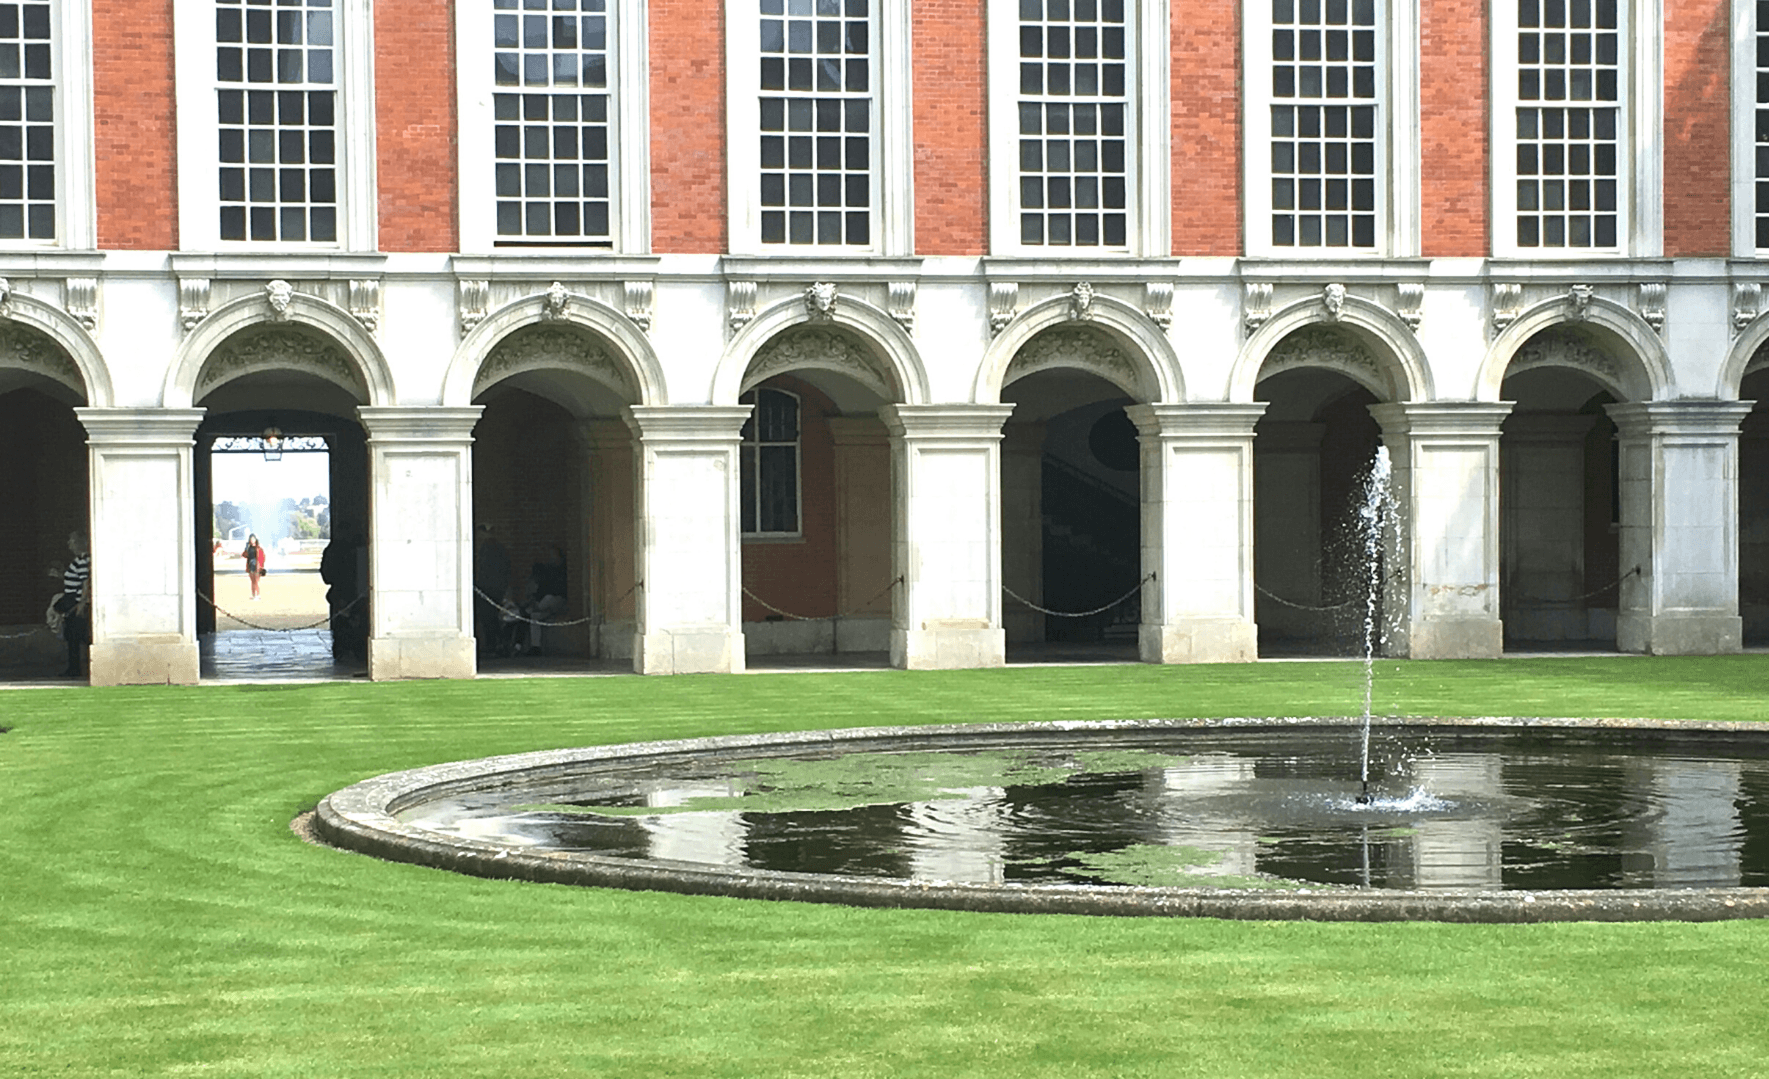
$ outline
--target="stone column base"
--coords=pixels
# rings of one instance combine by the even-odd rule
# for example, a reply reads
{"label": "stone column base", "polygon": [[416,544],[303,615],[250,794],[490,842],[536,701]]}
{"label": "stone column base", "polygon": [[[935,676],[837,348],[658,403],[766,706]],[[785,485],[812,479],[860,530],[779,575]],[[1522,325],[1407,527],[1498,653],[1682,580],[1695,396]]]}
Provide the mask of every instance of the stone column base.
{"label": "stone column base", "polygon": [[1469,619],[1427,619],[1412,623],[1407,629],[1406,658],[1424,660],[1473,659],[1496,659],[1503,653],[1503,622],[1498,619],[1473,618]]}
{"label": "stone column base", "polygon": [[402,679],[473,678],[477,673],[474,637],[469,636],[432,637],[387,637],[371,638],[368,642],[368,661],[370,678],[377,681]]}
{"label": "stone column base", "polygon": [[1171,624],[1139,625],[1139,655],[1142,662],[1163,664],[1249,662],[1258,659],[1257,627],[1253,622],[1242,619],[1195,619]]}
{"label": "stone column base", "polygon": [[199,649],[196,642],[174,638],[166,641],[115,639],[95,643],[90,647],[89,680],[93,686],[162,684],[195,685],[200,679]]}
{"label": "stone column base", "polygon": [[1673,614],[1651,615],[1623,612],[1617,620],[1617,646],[1620,651],[1658,655],[1703,655],[1736,654],[1742,650],[1742,619],[1736,616],[1695,614],[1689,615]]}
{"label": "stone column base", "polygon": [[953,626],[914,630],[892,628],[890,642],[891,662],[894,667],[911,670],[966,669],[1004,666],[1006,635],[1003,629],[979,626]]}
{"label": "stone column base", "polygon": [[635,634],[633,640],[633,661],[635,673],[642,674],[742,673],[745,669],[745,647],[742,632],[730,632],[722,626],[703,630],[666,630],[645,634]]}

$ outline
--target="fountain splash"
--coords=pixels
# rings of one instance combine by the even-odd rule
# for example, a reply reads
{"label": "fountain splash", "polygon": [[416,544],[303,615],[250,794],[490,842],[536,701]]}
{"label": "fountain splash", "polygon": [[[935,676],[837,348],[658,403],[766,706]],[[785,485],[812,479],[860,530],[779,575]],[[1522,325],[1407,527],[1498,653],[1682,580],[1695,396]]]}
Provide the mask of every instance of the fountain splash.
{"label": "fountain splash", "polygon": [[1357,801],[1362,806],[1370,803],[1370,745],[1373,705],[1374,660],[1377,647],[1382,638],[1380,604],[1384,580],[1384,538],[1386,530],[1395,520],[1396,504],[1392,487],[1392,468],[1387,446],[1378,445],[1371,466],[1364,479],[1361,504],[1358,509],[1358,526],[1363,538],[1367,581],[1364,629],[1364,687],[1361,744],[1361,786]]}

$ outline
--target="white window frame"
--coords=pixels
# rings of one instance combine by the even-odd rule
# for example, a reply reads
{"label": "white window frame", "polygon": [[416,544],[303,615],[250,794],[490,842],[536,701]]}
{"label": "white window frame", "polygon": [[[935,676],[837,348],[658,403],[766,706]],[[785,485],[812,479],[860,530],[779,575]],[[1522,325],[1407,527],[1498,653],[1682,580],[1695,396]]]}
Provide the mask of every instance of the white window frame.
{"label": "white window frame", "polygon": [[610,146],[611,207],[616,218],[612,230],[612,249],[541,241],[514,247],[497,246],[494,128],[494,53],[492,0],[455,0],[458,174],[460,247],[461,254],[546,255],[564,253],[585,257],[649,253],[651,241],[648,0],[610,0],[607,10],[614,26],[609,40]]}
{"label": "white window frame", "polygon": [[378,220],[373,65],[373,0],[336,0],[334,53],[337,93],[338,238],[335,242],[221,240],[218,208],[219,131],[216,68],[216,21],[214,0],[175,0],[174,19],[180,251],[375,251]]}
{"label": "white window frame", "polygon": [[1617,81],[1621,93],[1617,129],[1617,246],[1613,248],[1574,248],[1520,247],[1516,240],[1516,147],[1517,71],[1518,0],[1492,0],[1490,40],[1491,101],[1492,251],[1493,257],[1556,261],[1618,257],[1649,258],[1663,255],[1663,0],[1618,0],[1619,56],[1624,68]]}
{"label": "white window frame", "polygon": [[90,5],[86,3],[51,3],[51,57],[55,102],[56,237],[52,239],[15,238],[0,240],[0,251],[67,250],[94,250],[97,245],[92,46]]}
{"label": "white window frame", "polygon": [[[739,438],[739,471],[742,466],[741,456],[752,446],[759,448],[764,445],[777,446],[783,444],[778,442],[762,443],[759,436],[759,409],[761,392],[776,392],[792,398],[795,408],[795,424],[797,435],[793,441],[794,457],[793,480],[797,528],[790,531],[754,531],[740,532],[741,540],[748,542],[790,541],[803,539],[805,510],[802,466],[805,409],[803,395],[777,386],[758,385],[745,392],[742,396],[753,396],[751,418],[748,423],[756,423],[757,441],[753,443]],[[761,489],[761,457],[759,451],[756,457],[756,495],[759,500]],[[760,503],[756,507],[756,524],[760,524]],[[739,506],[739,524],[741,529],[742,510]]]}
{"label": "white window frame", "polygon": [[728,228],[730,254],[838,258],[912,255],[914,217],[911,76],[911,0],[872,0],[876,23],[873,81],[875,132],[872,191],[875,199],[871,246],[763,244],[761,239],[760,148],[760,8],[756,0],[731,0],[725,5]]}
{"label": "white window frame", "polygon": [[1736,258],[1757,258],[1769,253],[1769,247],[1759,248],[1756,242],[1756,111],[1756,38],[1758,31],[1755,0],[1732,0],[1732,44],[1731,99],[1732,153],[1731,202],[1732,255]]}
{"label": "white window frame", "polygon": [[988,0],[989,171],[990,251],[995,256],[1071,258],[1165,257],[1171,255],[1171,17],[1169,0],[1125,0],[1128,32],[1126,116],[1127,248],[1121,249],[1099,246],[1023,244],[1020,231],[1019,96],[1019,32],[1021,24],[1018,0]]}
{"label": "white window frame", "polygon": [[1281,103],[1272,96],[1271,0],[1245,0],[1243,7],[1244,244],[1248,256],[1311,260],[1337,260],[1419,256],[1421,251],[1420,115],[1419,92],[1420,54],[1418,0],[1377,0],[1378,129],[1376,142],[1377,216],[1375,243],[1372,248],[1279,246],[1271,240],[1271,106]]}

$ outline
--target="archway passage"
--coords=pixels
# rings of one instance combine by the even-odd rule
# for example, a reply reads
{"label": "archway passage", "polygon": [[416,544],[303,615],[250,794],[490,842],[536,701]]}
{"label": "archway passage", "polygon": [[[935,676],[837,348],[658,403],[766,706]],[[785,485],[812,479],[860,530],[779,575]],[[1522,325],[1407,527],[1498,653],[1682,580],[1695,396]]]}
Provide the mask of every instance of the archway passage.
{"label": "archway passage", "polygon": [[1002,398],[1016,407],[1004,430],[1002,453],[1002,575],[1006,592],[1003,607],[1009,662],[1067,661],[1126,662],[1136,660],[1141,608],[1138,584],[1143,576],[1138,432],[1123,410],[1135,402],[1122,388],[1090,372],[1055,365],[1018,378],[1004,389]]}
{"label": "archway passage", "polygon": [[753,408],[741,431],[739,492],[742,571],[742,618],[746,663],[754,669],[836,661],[845,666],[887,666],[889,659],[892,610],[896,595],[892,549],[895,514],[888,433],[877,411],[901,396],[893,377],[868,340],[844,328],[799,326],[782,331],[761,348],[749,366],[738,402]]}
{"label": "archway passage", "polygon": [[1539,332],[1519,353],[1503,383],[1500,394],[1516,406],[1504,422],[1500,442],[1500,600],[1507,650],[1608,651],[1615,649],[1621,573],[1619,540],[1623,492],[1618,479],[1616,428],[1603,407],[1616,402],[1615,392],[1593,373],[1614,367],[1601,345],[1577,329],[1560,327]]}
{"label": "archway passage", "polygon": [[1368,387],[1337,371],[1308,366],[1285,369],[1266,377],[1256,386],[1256,397],[1269,405],[1254,431],[1255,505],[1255,607],[1261,655],[1356,655],[1364,653],[1371,578],[1368,547],[1359,520],[1365,486],[1382,435],[1368,408],[1379,400]]}
{"label": "archway passage", "polygon": [[1769,364],[1761,354],[1754,362],[1764,364],[1746,374],[1741,384],[1740,399],[1757,402],[1742,425],[1739,449],[1739,603],[1745,646],[1759,648],[1769,646]]}
{"label": "archway passage", "polygon": [[473,462],[474,578],[474,628],[479,669],[486,673],[623,668],[632,658],[637,586],[634,575],[634,440],[620,413],[624,405],[641,403],[614,345],[579,325],[529,324],[507,334],[490,351],[475,380],[473,402],[484,409],[474,430]]}
{"label": "archway passage", "polygon": [[46,626],[46,607],[62,586],[62,572],[70,561],[69,534],[89,530],[88,460],[85,431],[72,409],[86,402],[61,382],[31,371],[6,367],[0,362],[0,507],[0,637],[0,679],[11,681],[53,677],[69,665],[65,641]]}
{"label": "archway passage", "polygon": [[[196,432],[193,459],[197,616],[202,676],[206,679],[319,679],[365,676],[372,599],[369,593],[369,468],[366,437],[355,410],[369,398],[361,377],[335,342],[309,328],[256,326],[240,331],[219,345],[198,374],[196,403],[207,411]],[[267,547],[265,591],[278,600],[217,607],[217,567],[224,575],[243,571],[228,541],[217,547],[212,451],[220,440],[260,440],[272,428],[284,438],[314,440],[326,450],[327,539],[323,544]],[[278,508],[285,493],[265,491],[252,500]]]}

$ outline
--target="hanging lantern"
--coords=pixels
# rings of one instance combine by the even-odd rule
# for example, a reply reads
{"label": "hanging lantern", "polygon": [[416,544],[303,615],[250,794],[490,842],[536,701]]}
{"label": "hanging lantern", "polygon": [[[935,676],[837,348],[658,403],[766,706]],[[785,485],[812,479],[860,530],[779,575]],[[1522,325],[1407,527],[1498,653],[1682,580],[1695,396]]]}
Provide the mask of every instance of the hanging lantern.
{"label": "hanging lantern", "polygon": [[263,456],[266,461],[280,461],[282,454],[283,432],[273,424],[265,429],[262,435],[264,447]]}

